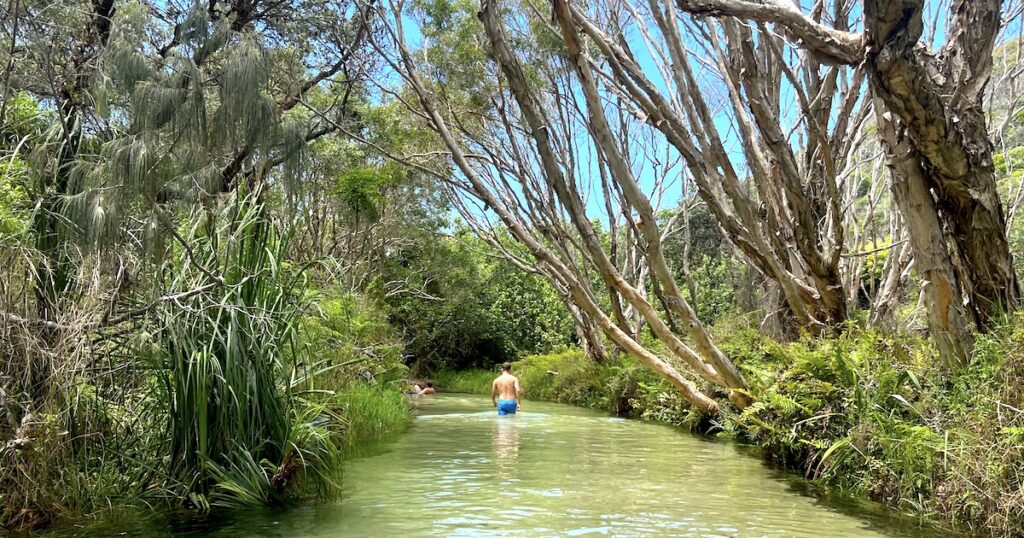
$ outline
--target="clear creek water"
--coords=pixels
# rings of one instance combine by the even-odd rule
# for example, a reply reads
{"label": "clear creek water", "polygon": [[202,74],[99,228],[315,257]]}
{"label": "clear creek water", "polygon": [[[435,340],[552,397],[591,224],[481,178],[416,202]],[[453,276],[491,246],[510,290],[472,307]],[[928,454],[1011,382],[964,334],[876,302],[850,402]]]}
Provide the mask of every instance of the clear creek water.
{"label": "clear creek water", "polygon": [[278,510],[254,511],[211,520],[148,527],[142,535],[237,537],[248,536],[299,537],[392,536],[623,536],[820,537],[941,536],[941,531],[925,529],[870,505],[821,500],[801,493],[802,480],[767,468],[747,450],[734,443],[704,439],[667,426],[616,418],[570,406],[526,401],[519,417],[497,417],[487,397],[440,394],[417,399],[418,415],[409,431],[346,464],[344,475],[344,498],[339,502]]}

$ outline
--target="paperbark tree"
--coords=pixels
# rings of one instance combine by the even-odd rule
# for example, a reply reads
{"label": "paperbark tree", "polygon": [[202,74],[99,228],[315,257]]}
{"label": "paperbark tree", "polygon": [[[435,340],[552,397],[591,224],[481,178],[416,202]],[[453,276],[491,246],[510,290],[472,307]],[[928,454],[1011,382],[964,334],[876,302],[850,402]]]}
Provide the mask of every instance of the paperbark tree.
{"label": "paperbark tree", "polygon": [[[731,388],[745,388],[745,382],[734,366],[714,344],[690,305],[683,297],[665,260],[661,245],[662,238],[654,211],[624,156],[605,115],[602,100],[593,71],[579,41],[568,6],[563,0],[555,0],[555,17],[559,22],[569,58],[581,84],[596,147],[608,164],[611,173],[629,204],[639,214],[635,227],[643,238],[646,259],[650,263],[669,310],[680,317],[703,359],[717,370],[725,384]],[[516,59],[506,47],[500,22],[488,5],[483,5],[483,20],[495,51],[495,56],[506,77],[536,141],[549,181],[553,179],[555,190],[569,209],[574,223],[585,238],[589,237],[585,214],[573,199],[560,189],[561,180],[545,135],[545,124]],[[619,289],[611,265],[605,263],[600,245],[587,243],[597,262],[598,269],[609,284]],[[656,314],[644,316],[656,334],[663,339],[670,339],[672,334],[667,324],[662,323]],[[631,299],[635,308],[642,308]]]}
{"label": "paperbark tree", "polygon": [[[656,255],[660,240],[649,198],[629,184],[628,145],[607,138],[608,134],[593,130],[564,70],[531,67],[529,77],[510,45],[500,13],[493,4],[485,3],[480,11],[489,46],[501,75],[494,74],[509,89],[495,91],[486,110],[463,115],[438,105],[438,99],[453,98],[443,88],[424,81],[419,72],[432,68],[410,52],[405,42],[400,6],[391,4],[390,27],[399,58],[394,62],[419,104],[410,108],[438,135],[456,170],[455,175],[433,170],[456,190],[456,202],[466,206],[462,214],[494,214],[536,261],[523,263],[524,268],[536,267],[616,345],[671,382],[698,410],[717,413],[718,403],[697,389],[675,365],[683,362],[708,382],[730,389],[730,398],[741,405],[747,403],[746,383],[730,361],[718,350],[672,282],[674,292],[665,294],[669,308],[687,320],[687,334],[698,348],[694,351],[669,326],[664,315],[652,303],[643,284],[646,264],[662,285],[665,280]],[[616,199],[627,201],[608,216],[630,231],[617,237],[637,242],[643,265],[612,258],[584,200],[599,184],[609,208]],[[631,308],[667,347],[670,357],[661,357],[639,342],[633,325],[621,326]],[[604,303],[598,294],[601,285],[622,303]],[[594,155],[599,163],[589,168],[580,163]],[[597,177],[586,183],[580,174],[592,170]],[[479,126],[466,120],[467,116],[481,116]],[[610,149],[627,152],[610,155]]]}
{"label": "paperbark tree", "polygon": [[[922,42],[924,0],[863,0],[863,32],[852,32],[844,24],[824,25],[821,8],[807,16],[796,5],[780,0],[677,0],[677,7],[684,12],[728,20],[733,17],[774,24],[790,41],[824,63],[864,66],[875,105],[875,118],[888,155],[894,197],[909,231],[916,267],[924,283],[931,331],[945,360],[951,364],[963,364],[971,347],[971,325],[986,331],[1005,310],[1018,306],[1019,289],[1009,250],[1002,205],[996,191],[991,145],[982,106],[984,90],[990,79],[992,51],[1000,26],[1001,0],[955,0],[951,5],[945,44],[935,52]],[[854,7],[851,2],[839,2],[847,13]]]}
{"label": "paperbark tree", "polygon": [[[565,28],[574,22],[603,56],[591,61],[606,64],[609,72],[602,73],[610,92],[624,96],[643,119],[683,156],[699,193],[732,241],[753,266],[779,287],[789,312],[798,325],[819,333],[841,324],[848,315],[840,259],[845,243],[842,190],[848,157],[862,140],[858,135],[870,111],[870,103],[860,99],[865,74],[859,69],[823,66],[815,59],[787,54],[783,40],[762,26],[753,29],[729,19],[717,25],[696,25],[684,39],[673,9],[651,0],[646,7],[622,4],[631,17],[613,17],[599,24],[582,5],[556,3],[555,15]],[[717,111],[709,99],[705,79],[717,78],[727,97],[725,111]],[[643,68],[638,58],[618,35],[636,34],[649,51]],[[786,126],[787,107],[783,100],[796,98],[796,113],[791,126]],[[744,158],[735,159],[727,146],[730,138],[738,139]],[[689,46],[696,42],[706,53],[698,58]],[[801,136],[798,144],[791,137],[799,128]],[[749,177],[742,176],[742,166],[749,167]],[[835,110],[839,111],[837,122],[830,119]],[[633,21],[628,28],[621,20]]]}

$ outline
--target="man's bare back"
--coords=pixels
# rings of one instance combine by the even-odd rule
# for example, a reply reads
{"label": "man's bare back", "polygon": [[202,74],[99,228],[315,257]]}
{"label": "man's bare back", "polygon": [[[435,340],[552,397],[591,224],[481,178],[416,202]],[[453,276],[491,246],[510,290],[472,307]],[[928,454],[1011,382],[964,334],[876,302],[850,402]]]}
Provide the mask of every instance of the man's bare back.
{"label": "man's bare back", "polygon": [[514,414],[521,409],[520,402],[522,395],[522,390],[518,378],[511,374],[511,364],[505,362],[502,366],[502,374],[492,382],[492,402],[498,409],[498,415],[504,415]]}
{"label": "man's bare back", "polygon": [[507,400],[516,400],[520,391],[518,387],[518,379],[514,376],[508,373],[504,373],[493,381],[493,392],[496,392],[498,399]]}

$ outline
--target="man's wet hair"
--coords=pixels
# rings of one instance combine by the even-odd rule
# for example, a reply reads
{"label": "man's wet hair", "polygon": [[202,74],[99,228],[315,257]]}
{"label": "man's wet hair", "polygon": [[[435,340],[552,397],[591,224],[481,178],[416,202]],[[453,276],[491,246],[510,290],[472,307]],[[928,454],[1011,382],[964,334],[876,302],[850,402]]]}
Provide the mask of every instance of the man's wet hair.
{"label": "man's wet hair", "polygon": [[504,362],[501,366],[502,371],[509,372],[513,371],[512,370],[512,364],[508,362]]}
{"label": "man's wet hair", "polygon": [[432,382],[427,382],[426,385],[428,387],[433,388],[433,386],[434,386]]}

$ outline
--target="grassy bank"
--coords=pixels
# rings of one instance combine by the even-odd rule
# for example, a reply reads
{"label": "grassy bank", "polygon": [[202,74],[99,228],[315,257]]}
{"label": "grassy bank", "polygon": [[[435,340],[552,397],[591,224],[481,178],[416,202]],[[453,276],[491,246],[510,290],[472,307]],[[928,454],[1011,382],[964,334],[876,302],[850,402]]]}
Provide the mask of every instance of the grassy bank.
{"label": "grassy bank", "polygon": [[[240,469],[233,469],[221,477],[209,499],[211,509],[223,513],[270,504],[291,504],[316,499],[333,499],[340,495],[341,465],[345,457],[407,427],[411,420],[411,409],[399,385],[355,382],[331,395],[329,407],[321,403],[307,407],[315,416],[298,415],[292,436],[304,458],[317,457],[324,461],[304,461],[297,464],[286,494],[271,501],[257,493],[272,489],[274,485]],[[54,492],[52,497],[35,497],[36,506],[50,510],[45,514],[57,535],[86,528],[99,535],[121,531],[151,521],[153,534],[163,532],[169,520],[196,515],[195,507],[185,505],[159,486],[144,488],[135,480],[140,473],[116,467],[117,460],[110,456],[102,461],[110,461],[89,474],[85,473],[85,463],[96,469],[96,462],[63,462],[63,468],[54,468],[54,474],[65,477],[66,483],[48,485],[48,490]],[[44,462],[61,461],[65,453],[48,454],[40,448],[54,445],[54,440],[39,438],[40,449],[22,454],[26,472],[35,469]],[[128,451],[124,457],[129,458],[144,452],[148,446]],[[278,475],[285,465],[275,467],[268,475]],[[320,443],[323,451],[311,451],[310,446]],[[307,476],[308,468],[324,476]]]}
{"label": "grassy bank", "polygon": [[[755,331],[735,328],[720,332],[719,339],[724,350],[734,358],[751,385],[758,402],[744,411],[732,409],[718,425],[726,435],[761,447],[766,461],[800,472],[820,484],[968,528],[979,534],[1024,536],[1024,342],[1024,324],[1017,320],[988,336],[979,337],[971,367],[955,374],[939,369],[927,342],[908,335],[896,338],[855,330],[838,338],[782,344],[759,336]],[[579,351],[553,355],[528,357],[514,364],[528,398],[573,404],[694,429],[707,426],[671,388],[628,357],[598,366],[586,360]],[[444,372],[435,377],[444,390],[486,393],[494,374],[490,371]]]}
{"label": "grassy bank", "polygon": [[358,384],[340,393],[337,400],[343,409],[343,418],[345,430],[343,441],[346,448],[379,440],[395,432],[405,429],[410,424],[411,414],[407,398],[396,385],[387,386]]}
{"label": "grassy bank", "polygon": [[[315,315],[305,316],[295,326],[299,339],[295,346],[263,345],[258,356],[248,353],[249,345],[227,354],[179,353],[183,363],[165,367],[163,348],[154,349],[147,368],[121,368],[115,375],[77,378],[66,391],[45,399],[46,404],[16,423],[6,417],[0,421],[0,532],[58,525],[81,524],[108,517],[112,511],[184,509],[196,512],[256,505],[281,505],[313,498],[328,499],[337,497],[337,471],[347,451],[407,427],[411,414],[399,380],[407,370],[401,364],[401,342],[386,323],[384,315],[353,296],[322,298]],[[258,412],[273,419],[280,430],[275,452],[255,449],[276,441],[270,438],[251,440],[255,435],[241,418]],[[191,446],[211,446],[215,436],[232,457],[202,458],[194,466],[203,471],[185,475],[179,454],[192,454]],[[203,359],[224,356],[252,366],[252,375],[222,373]],[[226,408],[221,394],[229,394],[248,404]],[[267,342],[267,332],[251,329],[251,341]],[[5,401],[0,389],[0,404],[18,404],[14,399]],[[195,342],[210,342],[214,338],[206,335]],[[256,366],[268,364],[273,368],[256,371]],[[239,439],[220,439],[231,432]],[[231,428],[209,426],[231,422]],[[261,391],[257,401],[254,386]]]}

